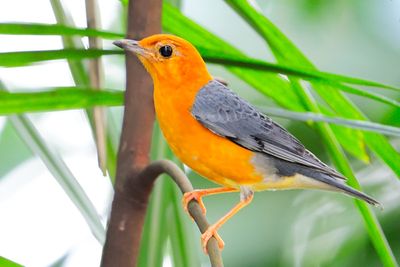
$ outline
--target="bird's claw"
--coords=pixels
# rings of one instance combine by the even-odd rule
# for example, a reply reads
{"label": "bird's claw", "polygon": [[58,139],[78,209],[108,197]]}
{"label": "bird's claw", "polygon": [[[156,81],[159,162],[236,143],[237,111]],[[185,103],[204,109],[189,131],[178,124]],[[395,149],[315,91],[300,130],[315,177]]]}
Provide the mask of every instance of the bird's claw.
{"label": "bird's claw", "polygon": [[204,196],[199,192],[201,191],[193,190],[195,191],[188,192],[183,195],[182,203],[183,203],[184,210],[191,216],[188,210],[188,205],[190,201],[194,199],[195,200],[197,201],[204,215],[206,214],[206,209],[202,200],[202,196]]}
{"label": "bird's claw", "polygon": [[216,225],[212,225],[202,234],[201,239],[202,247],[205,254],[208,254],[207,247],[208,242],[210,238],[214,237],[217,240],[219,249],[221,250],[224,248],[225,244],[221,237],[220,236],[217,232],[218,227]]}

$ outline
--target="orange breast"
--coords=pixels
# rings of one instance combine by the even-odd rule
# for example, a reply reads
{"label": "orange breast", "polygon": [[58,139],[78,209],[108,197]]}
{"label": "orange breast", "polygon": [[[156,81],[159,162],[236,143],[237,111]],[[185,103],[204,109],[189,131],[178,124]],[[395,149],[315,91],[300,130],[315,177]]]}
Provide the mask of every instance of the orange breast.
{"label": "orange breast", "polygon": [[[219,136],[213,133],[201,125],[190,113],[190,109],[194,100],[196,92],[184,89],[180,92],[172,92],[167,89],[160,90],[156,88],[154,97],[157,116],[161,129],[169,145],[178,158],[188,166],[201,175],[217,183],[225,186],[236,187],[243,185],[250,185],[262,182],[262,176],[258,174],[253,166],[250,162],[254,154],[250,151],[237,145],[225,138]],[[171,90],[181,90],[178,88],[171,88]]]}

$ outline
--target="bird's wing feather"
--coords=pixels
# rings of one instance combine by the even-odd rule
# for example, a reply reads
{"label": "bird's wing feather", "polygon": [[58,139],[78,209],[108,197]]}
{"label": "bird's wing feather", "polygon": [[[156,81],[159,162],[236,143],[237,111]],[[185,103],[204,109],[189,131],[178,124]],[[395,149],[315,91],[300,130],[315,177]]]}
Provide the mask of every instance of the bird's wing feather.
{"label": "bird's wing feather", "polygon": [[264,153],[274,157],[315,169],[323,173],[344,179],[343,176],[322,162],[302,145],[298,140],[283,128],[268,117],[258,111],[247,102],[241,98],[228,88],[219,82],[212,80],[201,89],[196,96],[194,103],[191,110],[192,115],[205,127],[214,133],[224,137],[241,146],[253,151]]}

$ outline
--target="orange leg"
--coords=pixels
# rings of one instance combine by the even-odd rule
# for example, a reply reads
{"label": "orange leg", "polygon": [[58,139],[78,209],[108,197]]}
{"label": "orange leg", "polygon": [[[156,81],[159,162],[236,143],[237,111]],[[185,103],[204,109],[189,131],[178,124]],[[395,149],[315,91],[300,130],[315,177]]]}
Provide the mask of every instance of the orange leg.
{"label": "orange leg", "polygon": [[185,193],[182,200],[184,209],[187,213],[188,211],[188,205],[191,200],[196,200],[199,204],[203,212],[203,214],[206,214],[206,209],[202,200],[202,197],[210,195],[218,194],[222,193],[235,192],[239,191],[239,190],[235,188],[221,187],[222,188],[217,188],[198,190],[194,190],[190,192]]}
{"label": "orange leg", "polygon": [[204,251],[207,255],[207,249],[206,247],[209,240],[213,235],[217,240],[220,249],[223,249],[224,246],[224,242],[217,232],[218,229],[228,220],[240,210],[251,202],[253,198],[253,193],[251,193],[243,199],[224,216],[214,224],[208,227],[208,229],[203,233],[201,237],[202,245]]}

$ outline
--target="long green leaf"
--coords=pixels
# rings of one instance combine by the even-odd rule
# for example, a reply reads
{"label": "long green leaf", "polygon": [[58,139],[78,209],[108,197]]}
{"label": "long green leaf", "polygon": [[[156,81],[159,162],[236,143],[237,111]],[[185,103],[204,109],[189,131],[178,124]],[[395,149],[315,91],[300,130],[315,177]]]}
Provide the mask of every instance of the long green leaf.
{"label": "long green leaf", "polygon": [[30,112],[73,109],[87,108],[101,105],[108,106],[115,106],[123,104],[123,96],[122,92],[114,91],[95,91],[85,88],[79,88],[73,87],[71,88],[56,88],[49,91],[29,93],[18,93],[0,92],[0,115],[15,114]]}
{"label": "long green leaf", "polygon": [[[242,59],[237,59],[237,55],[233,56],[224,53],[222,54],[218,51],[203,48],[206,57],[211,62],[226,64],[244,65],[247,67],[254,65],[250,68],[260,68],[264,70],[268,68],[272,71],[283,73],[289,75],[301,76],[303,78],[318,79],[322,77],[326,80],[338,81],[368,86],[380,87],[390,89],[398,89],[398,88],[380,83],[341,75],[321,72],[317,74],[312,69],[306,70],[307,69],[301,70],[287,66],[282,66],[252,59],[245,57]],[[110,32],[91,29],[76,28],[58,24],[21,23],[0,23],[0,34],[23,35],[50,35],[77,36],[100,37],[106,39],[112,39],[121,38],[125,35],[121,33]]]}
{"label": "long green leaf", "polygon": [[[80,49],[64,49],[62,50],[31,51],[15,52],[0,53],[0,66],[5,67],[16,67],[25,66],[42,61],[57,60],[61,59],[76,60],[95,58],[99,57],[103,55],[107,55],[122,54],[123,52],[118,50],[114,50]],[[88,86],[87,82],[84,83]]]}
{"label": "long green leaf", "polygon": [[[123,92],[114,90],[110,90],[94,91],[89,88],[65,87],[61,87],[39,92],[23,93],[18,93],[0,92],[0,115],[4,115],[34,112],[44,112],[62,110],[89,108],[95,106],[119,106],[123,105]],[[269,115],[285,118],[303,121],[320,121],[334,124],[347,126],[352,128],[395,136],[400,136],[400,128],[367,121],[346,119],[309,112],[293,112],[282,109],[260,107],[260,109]]]}
{"label": "long green leaf", "polygon": [[[277,73],[294,76],[311,81],[319,81],[327,83],[336,84],[339,82],[350,82],[361,85],[395,89],[397,88],[382,84],[364,80],[333,74],[311,70],[270,63],[260,60],[251,58],[238,54],[222,52],[219,50],[206,48],[198,45],[197,48],[205,60],[210,63],[222,64],[223,65]],[[32,51],[14,52],[0,53],[0,66],[7,67],[15,67],[24,66],[43,61],[66,59],[71,60],[95,58],[106,55],[123,54],[123,51],[119,50],[80,49],[64,49],[62,50]],[[367,91],[342,85],[338,88],[344,91],[374,99],[400,108],[400,103],[380,95],[367,92]]]}
{"label": "long green leaf", "polygon": [[[332,85],[343,91],[366,97],[400,108],[400,102],[375,93],[368,92],[368,91],[340,84],[338,82],[349,82],[351,79],[353,84],[376,86],[378,83],[371,82],[369,81],[322,72],[318,72],[311,70],[302,69],[276,64],[274,64],[259,60],[246,57],[240,57],[228,54],[212,49],[207,49],[200,47],[198,47],[200,54],[202,55],[206,62],[239,67],[263,70],[266,71],[289,75],[304,79],[312,82],[317,81],[327,83]],[[386,88],[396,89],[398,88],[382,85]],[[332,90],[329,90],[329,94],[332,94]]]}
{"label": "long green leaf", "polygon": [[[337,83],[331,83],[324,86],[331,86],[344,92],[350,93],[350,94],[362,96],[370,99],[378,101],[383,103],[388,104],[397,108],[400,107],[400,102],[395,100],[396,99],[389,98],[385,96],[367,91],[368,90],[363,90],[355,87],[351,87],[343,84]],[[333,92],[329,89],[329,93]],[[358,112],[359,111],[355,112],[358,113]]]}
{"label": "long green leaf", "polygon": [[[265,38],[270,45],[274,54],[279,61],[288,60],[300,64],[312,65],[305,57],[275,26],[262,15],[257,12],[247,1],[235,1],[225,0],[243,17],[252,25],[261,36]],[[396,260],[387,241],[378,221],[373,213],[367,205],[363,202],[356,200],[356,204],[364,220],[371,239],[382,262],[386,266],[397,266]],[[359,189],[360,187],[353,173],[349,164],[329,127],[325,124],[319,124],[318,127],[332,157],[337,167],[342,173],[348,177],[348,183],[352,186]],[[319,112],[318,108],[311,95],[306,93],[301,87],[295,85],[295,88],[307,104],[308,108],[314,112]]]}
{"label": "long green leaf", "polygon": [[201,47],[197,47],[200,53],[206,61],[213,63],[256,69],[269,71],[299,77],[308,80],[322,80],[336,82],[341,82],[360,85],[386,88],[384,89],[400,90],[400,88],[375,82],[357,78],[317,71],[311,68],[301,68],[298,66],[294,67],[289,65],[268,63],[264,61],[243,56],[242,57],[228,53],[213,49],[205,48]]}
{"label": "long green leaf", "polygon": [[400,137],[400,128],[396,127],[368,121],[356,120],[346,119],[338,117],[327,116],[319,113],[307,112],[295,112],[277,108],[272,108],[260,107],[260,111],[261,110],[267,114],[272,116],[303,121],[325,122],[328,123],[348,126],[352,128],[359,129],[365,131],[375,132],[387,135],[396,136]]}
{"label": "long green leaf", "polygon": [[122,34],[111,32],[89,29],[76,28],[58,24],[50,24],[28,23],[0,23],[0,34],[17,35],[62,35],[66,36],[68,35],[72,36],[76,35],[77,36],[100,37],[106,39],[112,39],[121,38],[125,35]]}

